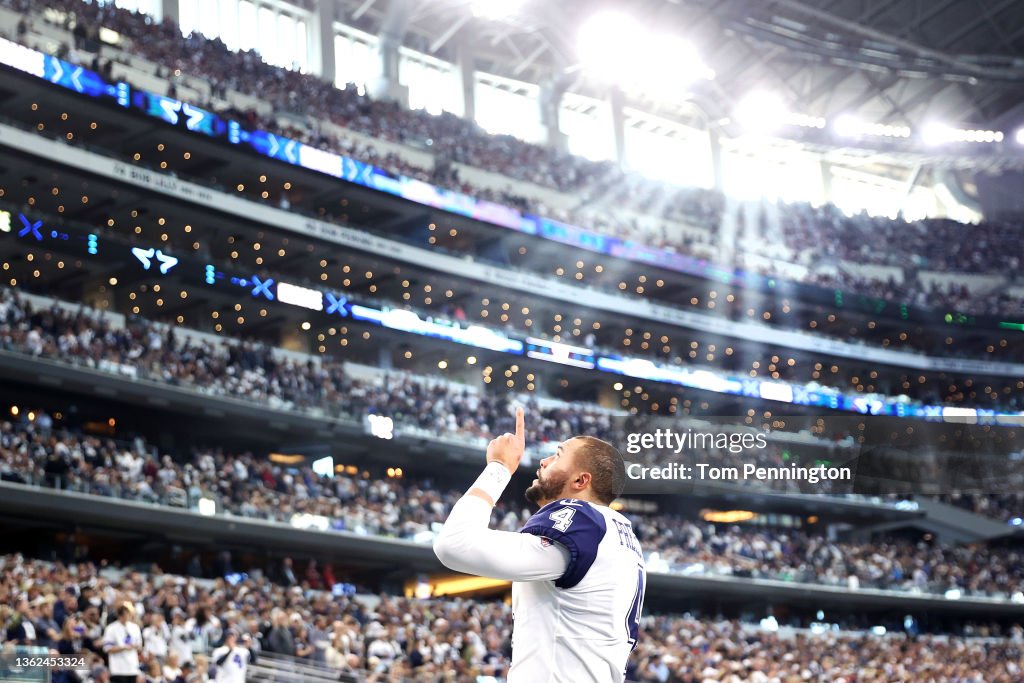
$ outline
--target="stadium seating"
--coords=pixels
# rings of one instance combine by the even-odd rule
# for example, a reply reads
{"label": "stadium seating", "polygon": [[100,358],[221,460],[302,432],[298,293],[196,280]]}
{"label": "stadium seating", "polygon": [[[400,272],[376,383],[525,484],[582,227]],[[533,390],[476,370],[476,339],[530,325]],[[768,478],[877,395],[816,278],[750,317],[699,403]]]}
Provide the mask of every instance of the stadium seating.
{"label": "stadium seating", "polygon": [[[503,675],[508,663],[511,611],[506,605],[457,600],[414,599],[385,595],[334,597],[305,585],[277,585],[264,578],[248,577],[233,585],[220,578],[213,581],[166,574],[155,568],[150,574],[83,563],[66,566],[8,555],[0,558],[0,612],[7,637],[22,644],[46,644],[64,653],[86,652],[91,676],[101,676],[102,660],[95,656],[105,615],[124,601],[134,605],[136,621],[146,629],[143,659],[156,662],[168,680],[195,681],[194,674],[210,670],[209,654],[230,627],[250,635],[249,648],[257,653],[251,680],[385,681],[388,669],[417,681],[462,680],[468,675]],[[983,625],[970,628],[970,635],[915,636],[801,628],[698,618],[688,615],[645,616],[645,638],[631,656],[628,673],[632,681],[664,681],[670,673],[679,681],[788,680],[868,681],[931,680],[1008,683],[1020,680],[1024,633],[1019,625],[1005,630]],[[27,621],[35,625],[36,638],[27,639],[21,624]],[[145,648],[168,652],[160,657]]]}
{"label": "stadium seating", "polygon": [[[55,428],[51,417],[38,415],[19,424],[0,421],[0,479],[138,501],[195,508],[200,498],[213,499],[224,513],[288,523],[294,515],[308,514],[326,517],[332,530],[432,542],[435,526],[443,522],[461,491],[441,490],[429,482],[410,484],[394,479],[370,480],[345,475],[326,481],[307,468],[293,470],[256,459],[248,454],[235,455],[196,449],[191,462],[179,465],[168,456],[155,457],[156,448],[144,443],[120,444]],[[1024,555],[1014,550],[921,545],[897,540],[874,543],[839,543],[803,530],[766,528],[751,532],[672,515],[629,514],[646,551],[650,569],[691,574],[718,574],[738,577],[900,591],[943,593],[956,588],[969,595],[1019,599],[1024,589]],[[512,502],[492,515],[497,528],[515,530],[531,515],[524,505]]]}
{"label": "stadium seating", "polygon": [[[1011,420],[989,414],[992,452],[944,439],[983,411],[1024,411],[1024,383],[1013,371],[1024,345],[1009,332],[1024,309],[1016,274],[1024,226],[1012,221],[897,220],[842,213],[837,207],[736,200],[715,191],[656,182],[619,167],[487,132],[467,119],[415,111],[264,62],[261,57],[103,2],[0,0],[0,35],[146,90],[448,190],[629,241],[711,266],[700,275],[609,252],[576,267],[578,246],[431,209],[413,202],[274,160],[190,132],[182,115],[176,131],[120,102],[87,102],[102,129],[134,131],[122,137],[49,125],[79,95],[36,78],[53,97],[24,96],[4,115],[3,131],[69,150],[69,159],[2,142],[0,208],[6,219],[0,309],[0,359],[9,370],[0,420],[0,485],[9,496],[0,520],[11,523],[0,550],[0,653],[41,645],[66,653],[99,650],[96,639],[118,603],[130,602],[151,647],[167,641],[168,654],[146,654],[147,683],[206,682],[211,654],[230,625],[251,636],[250,681],[485,683],[504,677],[511,657],[511,608],[489,598],[508,588],[470,581],[462,600],[426,595],[445,580],[429,547],[462,490],[463,457],[512,427],[512,405],[526,405],[528,461],[492,514],[491,527],[517,531],[532,512],[520,501],[525,472],[562,439],[585,432],[620,444],[625,415],[668,414],[680,428],[727,405],[735,429],[777,429],[757,455],[711,448],[680,454],[722,466],[835,463],[858,451],[875,400],[931,409],[926,420],[886,416],[877,476],[928,485],[927,491],[998,488],[1004,492],[866,496],[788,481],[700,486],[664,504],[646,491],[617,500],[643,545],[649,576],[641,639],[629,659],[629,683],[877,683],[895,681],[1014,683],[1024,680],[1024,559],[1018,527],[1024,524],[1024,468]],[[224,315],[235,303],[216,280],[217,269],[291,284],[455,328],[573,344],[637,367],[692,374],[702,382],[659,381],[522,353],[524,383],[491,382],[490,366],[511,358],[403,328],[376,327],[343,309],[329,322],[293,307]],[[494,269],[498,276],[536,275],[576,293],[560,299],[430,265],[324,238],[333,229]],[[235,211],[72,165],[72,150],[167,183],[195,181]],[[62,245],[33,243],[35,214],[67,242],[99,233],[108,252],[66,271]],[[792,393],[843,391],[863,402],[838,421],[822,402],[820,420]],[[182,259],[180,270],[158,276],[131,259],[129,247],[157,245]],[[195,158],[188,171],[133,151],[183,140]],[[151,197],[191,223],[180,236],[155,215],[135,216]],[[250,161],[277,181],[272,192],[232,174]],[[71,412],[92,399],[117,420],[90,424]],[[171,305],[156,310],[135,297],[157,281]],[[57,518],[74,504],[126,517],[109,527],[99,514]],[[316,238],[273,222],[274,218],[320,223]],[[397,438],[372,432],[370,418],[391,417]],[[313,452],[331,454],[334,477],[310,465]],[[84,681],[104,681],[102,658],[92,657]],[[31,79],[3,66],[4,88]],[[610,294],[620,306],[591,306],[590,297]],[[681,316],[643,317],[648,303]],[[712,321],[707,332],[685,321],[691,313]],[[14,501],[49,508],[35,519]],[[160,557],[160,567],[132,565],[133,558]],[[770,286],[753,287],[747,273],[770,277]],[[322,247],[320,270],[302,258]],[[967,315],[1004,316],[975,327]],[[65,381],[76,374],[96,381],[96,388]],[[736,335],[736,322],[757,324],[752,334]],[[267,433],[242,434],[233,419]],[[707,500],[740,510],[702,510]],[[407,472],[381,464],[392,454]],[[44,171],[20,176],[23,161]]]}
{"label": "stadium seating", "polygon": [[[358,95],[354,89],[326,89],[313,77],[266,65],[253,53],[232,53],[219,41],[195,35],[184,39],[173,24],[154,25],[148,18],[111,6],[64,0],[51,7],[80,17],[92,30],[102,25],[128,37],[118,73],[141,87],[163,92],[165,80],[154,84],[151,70],[174,72],[176,96],[187,101],[192,94],[203,105],[280,133],[451,189],[584,225],[599,231],[698,256],[716,259],[715,235],[725,209],[725,199],[710,191],[675,188],[614,170],[610,165],[564,155],[505,136],[494,136],[451,114],[435,117],[423,112],[412,112]],[[758,225],[754,245],[778,236],[794,256],[817,268],[762,265],[756,253],[739,253],[730,267],[750,267],[772,277],[789,277],[802,271],[804,281],[924,307],[1006,315],[1024,314],[1019,297],[1008,293],[1005,286],[1018,264],[1009,246],[1020,241],[1020,226],[991,222],[971,227],[944,220],[910,222],[842,215],[836,208],[793,205],[777,207],[781,220],[777,226]],[[537,199],[465,183],[452,163],[465,164],[526,182],[535,188],[556,186],[560,191],[585,194],[595,186],[602,189],[602,208],[558,213]],[[431,168],[420,151],[428,139],[435,152]],[[290,114],[288,128],[282,128],[270,111]],[[871,265],[894,267],[884,277],[872,276]],[[30,6],[16,0],[5,0],[6,7],[28,12]],[[657,206],[657,216],[628,216]],[[332,121],[331,132],[316,127],[319,120]],[[46,25],[41,15],[33,15],[33,24]],[[305,129],[295,128],[297,120],[309,121]],[[959,275],[985,273],[972,281]],[[759,212],[756,206],[737,216]],[[52,37],[39,47],[55,44]],[[968,241],[969,253],[959,247]]]}

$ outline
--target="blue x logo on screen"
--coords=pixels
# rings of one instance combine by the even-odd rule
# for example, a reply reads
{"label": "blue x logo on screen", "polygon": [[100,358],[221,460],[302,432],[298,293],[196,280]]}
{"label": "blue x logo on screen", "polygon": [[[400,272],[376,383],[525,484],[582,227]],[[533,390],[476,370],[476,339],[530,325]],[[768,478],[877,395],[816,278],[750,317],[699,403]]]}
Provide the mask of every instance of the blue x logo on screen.
{"label": "blue x logo on screen", "polygon": [[251,280],[254,286],[251,292],[253,296],[258,296],[262,295],[268,300],[272,301],[276,298],[270,288],[274,283],[273,279],[269,278],[265,280],[261,281],[259,277],[253,276]]}
{"label": "blue x logo on screen", "polygon": [[337,313],[343,317],[347,316],[347,311],[345,307],[347,300],[344,296],[337,296],[328,292],[324,292],[324,297],[327,304],[324,311],[328,314],[332,314]]}
{"label": "blue x logo on screen", "polygon": [[43,237],[40,230],[43,224],[42,220],[31,222],[23,214],[19,214],[19,217],[23,225],[23,228],[19,230],[19,237],[23,237],[30,234],[38,240],[36,241],[42,241]]}

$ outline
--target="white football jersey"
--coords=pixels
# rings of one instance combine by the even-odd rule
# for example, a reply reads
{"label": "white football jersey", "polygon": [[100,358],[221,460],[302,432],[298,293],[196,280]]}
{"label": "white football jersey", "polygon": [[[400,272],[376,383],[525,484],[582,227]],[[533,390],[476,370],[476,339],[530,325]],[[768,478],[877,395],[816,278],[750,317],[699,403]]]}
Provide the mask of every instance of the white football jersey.
{"label": "white football jersey", "polygon": [[568,549],[570,560],[563,577],[553,581],[518,581],[513,583],[512,598],[514,616],[513,637],[513,656],[508,683],[619,683],[623,681],[628,657],[636,642],[646,583],[645,563],[639,543],[628,519],[610,508],[575,499],[561,499],[544,506],[526,524],[520,532],[541,536]]}
{"label": "white football jersey", "polygon": [[250,659],[250,651],[246,648],[237,646],[231,649],[226,646],[221,646],[213,651],[211,658],[215,664],[225,653],[229,655],[222,664],[216,664],[215,679],[216,683],[245,683],[247,667]]}
{"label": "white football jersey", "polygon": [[142,645],[142,636],[138,625],[133,622],[128,621],[123,624],[119,621],[114,621],[106,626],[103,636],[103,643],[105,647],[131,646],[131,649],[108,654],[108,668],[112,676],[134,676],[139,674],[139,649]]}

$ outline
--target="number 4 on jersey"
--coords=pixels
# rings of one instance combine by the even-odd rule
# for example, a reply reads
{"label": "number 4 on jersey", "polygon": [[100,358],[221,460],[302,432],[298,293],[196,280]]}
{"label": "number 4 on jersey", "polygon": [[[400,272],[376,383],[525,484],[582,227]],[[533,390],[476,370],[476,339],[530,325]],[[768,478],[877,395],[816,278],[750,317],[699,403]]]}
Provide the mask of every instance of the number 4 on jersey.
{"label": "number 4 on jersey", "polygon": [[636,645],[639,633],[640,620],[644,600],[645,584],[645,571],[642,566],[638,566],[637,571],[637,583],[633,599],[627,615],[626,623],[631,652]]}
{"label": "number 4 on jersey", "polygon": [[554,523],[553,528],[562,532],[566,532],[571,524],[576,510],[570,507],[564,507],[550,514],[549,517]]}

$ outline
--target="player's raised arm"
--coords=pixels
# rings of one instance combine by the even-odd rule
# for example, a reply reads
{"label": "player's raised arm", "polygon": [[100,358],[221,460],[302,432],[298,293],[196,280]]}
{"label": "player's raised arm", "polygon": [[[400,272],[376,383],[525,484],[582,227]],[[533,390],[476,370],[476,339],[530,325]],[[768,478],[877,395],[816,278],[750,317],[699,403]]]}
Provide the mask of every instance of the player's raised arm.
{"label": "player's raised arm", "polygon": [[519,464],[525,449],[525,416],[522,408],[517,408],[515,433],[507,433],[492,440],[487,447],[485,469],[463,497],[456,503],[434,545],[435,554],[444,565],[456,571],[509,580],[552,580],[560,578],[564,574],[569,561],[568,551],[556,544],[546,543],[536,536],[488,529],[491,509],[501,495]]}
{"label": "player's raised arm", "polygon": [[506,433],[492,440],[487,447],[486,456],[487,467],[468,492],[469,495],[477,496],[493,506],[497,501],[512,475],[517,470],[525,449],[525,417],[523,408],[519,407],[516,411],[515,434]]}

